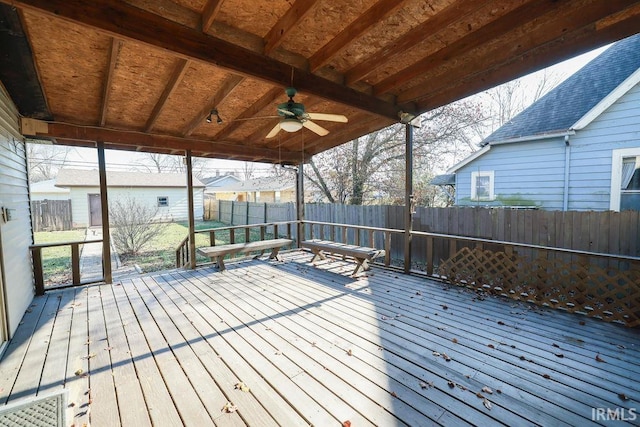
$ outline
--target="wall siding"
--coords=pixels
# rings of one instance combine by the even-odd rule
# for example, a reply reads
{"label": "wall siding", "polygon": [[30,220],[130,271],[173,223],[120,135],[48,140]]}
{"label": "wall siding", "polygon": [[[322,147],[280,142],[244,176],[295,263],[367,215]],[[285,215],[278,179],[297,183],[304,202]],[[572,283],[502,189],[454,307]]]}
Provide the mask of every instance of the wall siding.
{"label": "wall siding", "polygon": [[[504,200],[510,200],[512,205],[529,205],[533,203],[540,208],[549,209],[562,209],[563,199],[564,173],[564,160],[565,144],[561,138],[547,140],[543,143],[537,142],[525,142],[493,146],[491,150],[456,172],[456,204],[462,206],[502,206]],[[471,192],[471,174],[475,171],[494,171],[494,193],[496,197],[496,201],[478,201],[470,200]]]}
{"label": "wall siding", "polygon": [[[169,201],[169,207],[160,207],[156,218],[166,220],[188,220],[188,205],[186,188],[124,188],[116,187],[108,189],[108,200],[110,204],[118,199],[135,198],[136,201],[143,203],[154,209],[157,207],[157,197],[162,196],[168,197]],[[89,223],[89,215],[88,194],[99,194],[99,188],[95,187],[73,187],[70,193],[70,197],[72,201],[72,208],[73,226],[77,228],[87,227]],[[203,205],[203,188],[194,189],[195,219],[202,219],[204,214]]]}
{"label": "wall siding", "polygon": [[[539,208],[547,210],[563,210],[565,144],[563,138],[524,142],[492,146],[491,150],[456,172],[456,206],[490,206],[503,205],[499,199],[511,199],[515,201],[534,202]],[[640,147],[640,85],[636,85],[590,124],[570,137],[569,197],[568,210],[609,210],[612,163],[612,149]],[[470,200],[471,188],[471,172],[478,171],[495,171],[495,193],[498,199],[493,202]]]}
{"label": "wall siding", "polygon": [[17,109],[0,84],[0,206],[14,210],[14,219],[6,223],[0,222],[0,246],[4,285],[6,290],[8,330],[11,335],[17,327],[26,309],[33,299],[34,293],[32,266],[29,248],[32,242],[25,145],[19,131],[18,116]]}

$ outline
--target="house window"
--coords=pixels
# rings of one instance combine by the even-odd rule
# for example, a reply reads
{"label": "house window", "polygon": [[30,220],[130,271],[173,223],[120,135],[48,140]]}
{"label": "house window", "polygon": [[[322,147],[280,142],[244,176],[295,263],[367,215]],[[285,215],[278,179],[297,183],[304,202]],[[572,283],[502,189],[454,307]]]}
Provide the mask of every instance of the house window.
{"label": "house window", "polygon": [[169,206],[168,197],[166,196],[158,196],[157,201],[157,206],[160,207],[167,207]]}
{"label": "house window", "polygon": [[476,172],[472,172],[471,177],[471,200],[494,200],[494,171],[478,171]]}
{"label": "house window", "polygon": [[620,190],[621,194],[620,199],[620,210],[640,210],[640,156],[623,157],[621,183]]}
{"label": "house window", "polygon": [[610,209],[615,211],[630,210],[640,210],[640,148],[625,149],[613,150],[612,157],[612,167],[611,188]]}
{"label": "house window", "polygon": [[281,192],[279,191],[275,191],[275,201],[276,203],[280,203],[281,199]]}

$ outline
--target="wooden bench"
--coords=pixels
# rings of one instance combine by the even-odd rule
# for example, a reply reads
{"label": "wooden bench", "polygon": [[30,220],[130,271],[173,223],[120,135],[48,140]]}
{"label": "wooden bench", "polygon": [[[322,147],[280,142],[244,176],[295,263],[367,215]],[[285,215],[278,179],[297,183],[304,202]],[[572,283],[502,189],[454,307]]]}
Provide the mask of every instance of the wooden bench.
{"label": "wooden bench", "polygon": [[238,243],[207,247],[203,247],[196,249],[199,254],[209,258],[213,261],[216,262],[220,271],[225,271],[224,259],[225,255],[246,253],[271,249],[271,254],[269,255],[269,259],[280,259],[278,253],[281,248],[292,244],[294,240],[280,238],[279,239],[275,239],[243,243]]}
{"label": "wooden bench", "polygon": [[354,258],[357,264],[352,276],[354,276],[359,273],[361,269],[365,271],[370,269],[369,262],[374,259],[385,255],[385,251],[370,247],[358,246],[324,240],[314,239],[301,242],[301,247],[309,249],[313,252],[314,256],[311,261],[313,263],[319,258],[325,260],[325,253],[337,254]]}

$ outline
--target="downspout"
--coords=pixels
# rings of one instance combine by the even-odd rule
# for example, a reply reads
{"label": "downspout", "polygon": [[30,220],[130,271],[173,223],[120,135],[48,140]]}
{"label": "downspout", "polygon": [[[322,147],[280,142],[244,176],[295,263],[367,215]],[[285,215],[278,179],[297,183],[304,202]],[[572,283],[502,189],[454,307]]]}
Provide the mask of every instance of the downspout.
{"label": "downspout", "polygon": [[565,154],[564,177],[563,204],[563,211],[568,211],[569,195],[569,185],[570,169],[571,151],[570,138],[567,133],[564,138],[565,146]]}

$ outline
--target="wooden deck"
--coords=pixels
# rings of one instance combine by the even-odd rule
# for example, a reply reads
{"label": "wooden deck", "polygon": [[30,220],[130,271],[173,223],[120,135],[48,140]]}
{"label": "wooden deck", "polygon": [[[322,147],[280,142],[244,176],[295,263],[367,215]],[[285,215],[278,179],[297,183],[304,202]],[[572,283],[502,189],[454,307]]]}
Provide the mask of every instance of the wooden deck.
{"label": "wooden deck", "polygon": [[[289,252],[282,263],[257,260],[229,263],[225,273],[206,267],[191,271],[175,271],[125,280],[113,286],[97,285],[53,292],[35,299],[0,363],[0,404],[64,388],[69,392],[68,424],[100,426],[251,425],[255,426],[340,425],[349,420],[352,426],[507,425],[613,425],[607,420],[592,421],[597,408],[608,408],[629,419],[640,407],[640,331],[574,315],[480,295],[427,280],[376,268],[357,279],[347,277],[354,264],[332,259],[310,266],[308,252]],[[222,410],[229,401],[237,411]]]}

